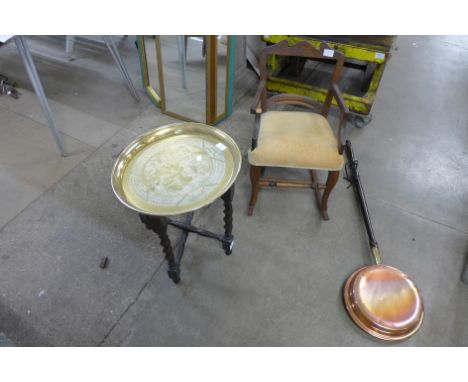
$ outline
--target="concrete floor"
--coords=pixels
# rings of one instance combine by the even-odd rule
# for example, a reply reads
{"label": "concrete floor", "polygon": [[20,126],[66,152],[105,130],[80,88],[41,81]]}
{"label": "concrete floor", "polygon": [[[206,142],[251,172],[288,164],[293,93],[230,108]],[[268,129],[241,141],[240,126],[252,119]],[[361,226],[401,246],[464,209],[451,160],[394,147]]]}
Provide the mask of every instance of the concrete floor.
{"label": "concrete floor", "polygon": [[[18,81],[21,99],[0,98],[0,344],[81,346],[389,346],[366,335],[349,320],[341,300],[341,285],[352,271],[370,262],[365,232],[352,192],[345,181],[340,181],[330,198],[330,222],[321,221],[310,190],[262,190],[253,218],[245,215],[250,188],[246,159],[236,184],[234,233],[237,241],[232,255],[226,258],[217,242],[190,235],[182,265],[182,283],[176,287],[168,278],[157,238],[140,223],[137,215],[119,203],[112,193],[109,174],[117,154],[132,139],[144,131],[176,120],[161,114],[144,95],[140,103],[135,103],[105,48],[76,43],[75,60],[68,63],[63,52],[64,41],[59,37],[36,37],[29,40],[53,111],[72,156],[60,158],[13,44],[0,49],[0,72]],[[373,112],[373,121],[364,129],[349,128],[348,133],[356,152],[374,226],[384,262],[407,272],[419,286],[425,302],[426,318],[420,331],[413,338],[393,346],[468,346],[468,287],[459,280],[468,250],[468,128],[468,37],[398,37],[396,48],[384,74]],[[219,126],[235,138],[245,156],[249,147],[253,120],[248,108],[255,89],[251,89],[235,106],[233,115]],[[222,207],[219,201],[197,213],[195,224],[221,230]],[[132,37],[118,44],[138,89],[143,93]],[[111,258],[106,271],[98,267],[103,255]]]}

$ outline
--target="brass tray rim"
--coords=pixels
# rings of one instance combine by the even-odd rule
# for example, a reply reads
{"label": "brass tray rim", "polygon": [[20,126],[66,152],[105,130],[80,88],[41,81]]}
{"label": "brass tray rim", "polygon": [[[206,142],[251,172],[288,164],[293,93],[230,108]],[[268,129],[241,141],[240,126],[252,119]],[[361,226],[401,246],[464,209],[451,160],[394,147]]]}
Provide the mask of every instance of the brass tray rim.
{"label": "brass tray rim", "polygon": [[[242,155],[236,141],[228,134],[216,127],[197,122],[176,122],[157,127],[139,135],[126,146],[122,150],[117,157],[111,172],[111,184],[114,194],[120,202],[128,208],[141,214],[153,216],[174,216],[198,210],[212,203],[226,192],[235,182],[242,166]],[[231,143],[228,147],[234,159],[233,173],[230,179],[219,192],[213,197],[209,199],[195,208],[190,208],[172,213],[168,212],[163,214],[159,214],[154,212],[141,209],[131,204],[124,200],[117,188],[115,183],[115,179],[118,165],[124,162],[123,158],[128,155],[127,151],[140,141],[147,137],[164,130],[185,126],[194,126],[199,129],[203,130],[207,135],[220,136],[227,142]],[[236,155],[238,160],[236,164]],[[217,132],[214,135],[213,131]],[[170,136],[176,136],[176,134]]]}

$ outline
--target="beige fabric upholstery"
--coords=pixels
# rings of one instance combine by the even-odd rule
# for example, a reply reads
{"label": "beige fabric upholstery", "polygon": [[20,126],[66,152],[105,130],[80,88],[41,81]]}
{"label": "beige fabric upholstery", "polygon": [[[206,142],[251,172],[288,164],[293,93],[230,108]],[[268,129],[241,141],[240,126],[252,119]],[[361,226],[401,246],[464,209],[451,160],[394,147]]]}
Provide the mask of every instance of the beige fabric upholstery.
{"label": "beige fabric upholstery", "polygon": [[250,164],[257,166],[285,167],[326,170],[340,170],[344,162],[343,156],[338,153],[338,145],[337,140],[326,118],[319,114],[309,112],[291,111],[268,111],[261,115],[260,129],[257,148],[249,151],[248,156]]}

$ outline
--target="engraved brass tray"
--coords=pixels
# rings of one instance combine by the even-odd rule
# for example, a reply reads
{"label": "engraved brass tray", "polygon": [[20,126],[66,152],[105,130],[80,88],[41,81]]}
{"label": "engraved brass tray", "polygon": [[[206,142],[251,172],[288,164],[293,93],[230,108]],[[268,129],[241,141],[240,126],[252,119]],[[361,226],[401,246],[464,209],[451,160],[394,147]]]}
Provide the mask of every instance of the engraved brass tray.
{"label": "engraved brass tray", "polygon": [[129,208],[143,214],[159,216],[176,215],[196,210],[209,204],[226,192],[234,182],[240,170],[241,164],[241,153],[235,141],[228,135],[217,128],[199,123],[186,122],[166,125],[150,131],[140,136],[132,142],[121,152],[114,165],[111,178],[112,188],[118,199]]}

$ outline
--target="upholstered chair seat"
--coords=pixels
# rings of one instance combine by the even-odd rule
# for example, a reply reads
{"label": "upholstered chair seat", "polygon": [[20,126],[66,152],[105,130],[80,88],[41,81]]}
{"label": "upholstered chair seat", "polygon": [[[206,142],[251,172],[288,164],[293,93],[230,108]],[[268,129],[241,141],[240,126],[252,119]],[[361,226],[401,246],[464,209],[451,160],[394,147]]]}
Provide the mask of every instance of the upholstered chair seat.
{"label": "upholstered chair seat", "polygon": [[257,166],[282,167],[334,171],[342,169],[344,161],[343,156],[337,151],[338,143],[336,137],[326,118],[319,114],[299,111],[268,111],[262,114],[257,146],[254,150],[249,150],[248,157],[250,164]]}

